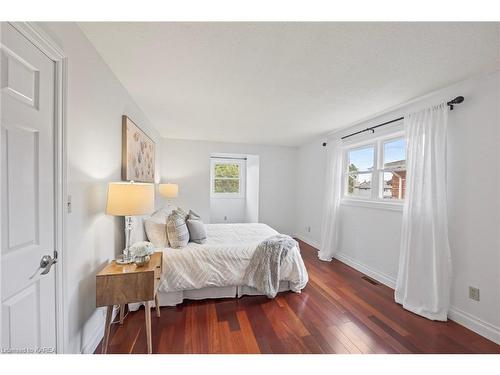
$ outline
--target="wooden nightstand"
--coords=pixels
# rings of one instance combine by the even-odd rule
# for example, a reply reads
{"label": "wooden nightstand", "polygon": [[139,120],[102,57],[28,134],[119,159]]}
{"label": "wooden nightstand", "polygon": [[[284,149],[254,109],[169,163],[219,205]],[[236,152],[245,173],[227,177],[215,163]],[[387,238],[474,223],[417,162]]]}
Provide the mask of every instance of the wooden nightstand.
{"label": "wooden nightstand", "polygon": [[124,306],[129,303],[140,302],[144,302],[145,308],[145,316],[147,343],[148,353],[152,353],[151,330],[151,300],[155,301],[157,317],[161,316],[157,296],[157,291],[162,273],[162,252],[155,252],[151,257],[150,262],[142,267],[138,267],[134,264],[124,265],[117,265],[114,260],[96,275],[96,307],[107,306],[105,333],[102,348],[102,353],[106,353],[108,344],[110,328],[113,310],[113,305],[120,305],[120,324],[123,324],[123,318]]}

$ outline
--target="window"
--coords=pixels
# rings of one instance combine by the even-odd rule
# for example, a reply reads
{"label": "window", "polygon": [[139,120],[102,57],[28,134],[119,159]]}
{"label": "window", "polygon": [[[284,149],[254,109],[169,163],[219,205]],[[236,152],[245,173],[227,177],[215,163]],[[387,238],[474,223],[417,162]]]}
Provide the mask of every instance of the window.
{"label": "window", "polygon": [[244,160],[234,159],[219,159],[211,158],[211,197],[232,198],[244,197]]}
{"label": "window", "polygon": [[352,150],[348,152],[348,188],[347,193],[349,196],[370,198],[372,194],[372,183],[374,160],[375,151],[374,146],[366,147]]}
{"label": "window", "polygon": [[390,200],[400,201],[404,199],[406,187],[406,144],[404,138],[400,136],[396,138],[393,136],[383,138],[355,147],[346,148],[345,157],[345,196],[352,199],[387,201]]}
{"label": "window", "polygon": [[405,198],[406,184],[406,144],[404,138],[400,138],[383,142],[383,169],[382,171],[383,191],[382,195],[383,199],[397,199],[401,200]]}

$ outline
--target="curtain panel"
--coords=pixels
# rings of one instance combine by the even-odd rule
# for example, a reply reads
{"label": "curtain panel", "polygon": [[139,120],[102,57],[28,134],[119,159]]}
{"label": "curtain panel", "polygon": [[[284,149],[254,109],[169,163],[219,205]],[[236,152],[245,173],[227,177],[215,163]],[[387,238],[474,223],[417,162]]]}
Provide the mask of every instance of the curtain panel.
{"label": "curtain panel", "polygon": [[405,116],[404,123],[407,145],[407,184],[403,215],[399,268],[395,292],[395,301],[408,310],[432,320],[447,320],[449,304],[451,269],[451,258],[448,237],[447,213],[446,160],[446,138],[448,111],[446,103]]}
{"label": "curtain panel", "polygon": [[319,259],[325,261],[331,261],[335,253],[338,253],[338,248],[340,204],[342,183],[342,141],[338,139],[329,142],[327,150],[326,173],[326,181],[321,228],[321,233],[320,250],[318,254]]}

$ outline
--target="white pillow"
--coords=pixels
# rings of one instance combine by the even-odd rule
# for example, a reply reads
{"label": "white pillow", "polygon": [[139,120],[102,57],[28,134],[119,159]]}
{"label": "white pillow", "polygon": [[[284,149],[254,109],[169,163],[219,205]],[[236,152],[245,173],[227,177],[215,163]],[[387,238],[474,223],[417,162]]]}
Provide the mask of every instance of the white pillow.
{"label": "white pillow", "polygon": [[146,234],[150,242],[157,248],[164,248],[169,246],[167,234],[167,223],[161,219],[157,217],[151,217],[144,219],[144,223]]}
{"label": "white pillow", "polygon": [[159,219],[163,222],[166,223],[168,217],[172,211],[173,210],[167,207],[164,207],[151,214],[152,219],[153,218]]}

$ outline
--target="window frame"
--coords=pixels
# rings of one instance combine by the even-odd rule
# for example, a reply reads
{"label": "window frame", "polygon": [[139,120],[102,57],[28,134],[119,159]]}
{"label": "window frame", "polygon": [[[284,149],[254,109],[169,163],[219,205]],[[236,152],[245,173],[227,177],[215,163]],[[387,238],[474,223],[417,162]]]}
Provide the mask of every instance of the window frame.
{"label": "window frame", "polygon": [[[211,198],[224,199],[241,199],[245,197],[246,183],[246,160],[239,159],[225,158],[216,158],[212,157],[210,160],[210,192]],[[239,193],[220,193],[214,191],[215,173],[215,164],[239,164],[239,178],[216,178],[219,179],[230,179],[239,180]]]}
{"label": "window frame", "polygon": [[[346,142],[342,147],[343,166],[342,173],[342,193],[341,204],[367,207],[389,209],[398,210],[402,210],[404,203],[404,199],[389,199],[383,198],[383,173],[391,172],[399,168],[385,168],[384,163],[384,146],[386,143],[400,139],[405,139],[404,131],[400,130],[396,130],[376,137],[370,137],[358,142]],[[374,150],[374,158],[372,174],[372,184],[370,197],[357,197],[348,194],[349,169],[349,152],[367,148],[372,146]],[[405,149],[405,167],[407,164],[407,149]]]}
{"label": "window frame", "polygon": [[[400,168],[396,167],[386,167],[384,163],[385,151],[385,144],[391,142],[401,139],[405,140],[404,133],[395,136],[387,137],[379,140],[380,144],[380,149],[381,157],[379,161],[379,180],[380,178],[379,185],[379,197],[382,201],[387,202],[387,201],[391,202],[395,202],[404,203],[404,199],[385,199],[383,196],[383,185],[384,181],[383,174],[401,170]],[[402,170],[407,170],[406,165],[407,167],[407,147],[405,147],[405,161],[404,166],[406,167]]]}
{"label": "window frame", "polygon": [[371,185],[372,183],[371,192],[371,198],[368,199],[373,200],[373,193],[375,189],[373,189],[373,185],[377,182],[375,178],[375,174],[377,165],[376,161],[377,159],[377,146],[375,142],[371,141],[366,142],[361,144],[357,144],[352,147],[344,148],[343,153],[343,185],[342,189],[343,193],[343,197],[348,199],[363,200],[368,200],[364,197],[358,197],[347,194],[347,189],[349,181],[349,177],[351,173],[348,171],[349,165],[349,152],[354,151],[361,150],[373,147],[374,153],[373,167],[371,171],[362,171],[358,174],[371,174]]}

